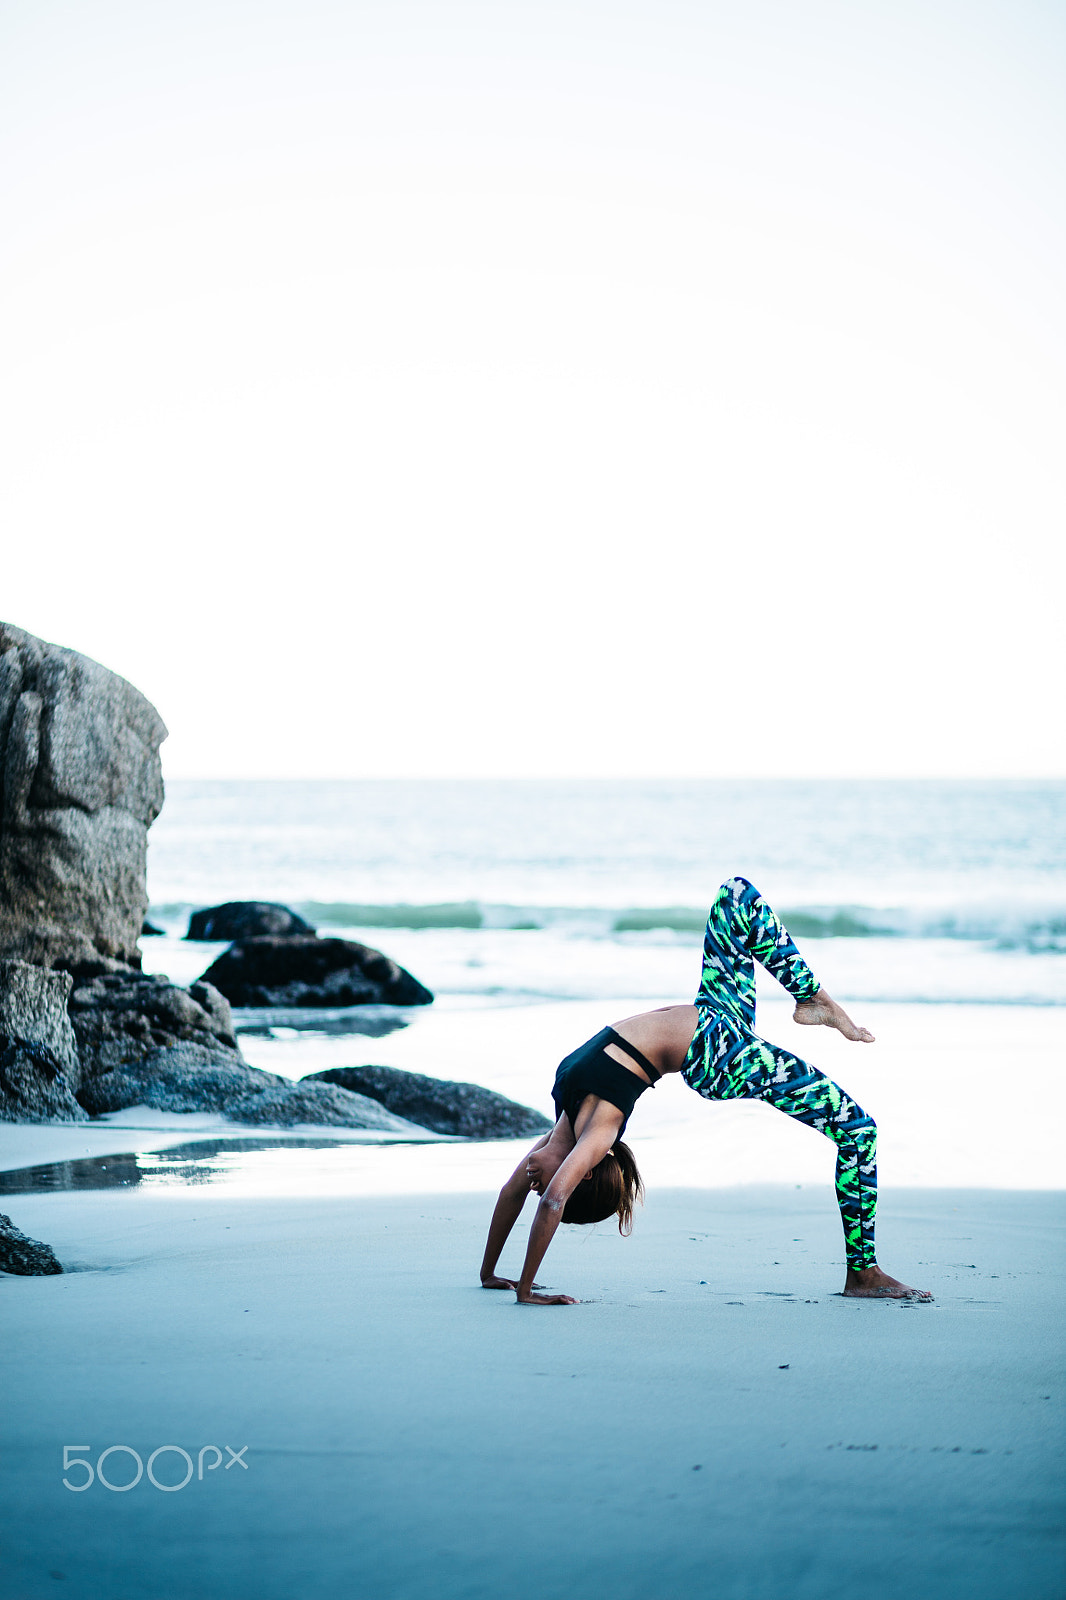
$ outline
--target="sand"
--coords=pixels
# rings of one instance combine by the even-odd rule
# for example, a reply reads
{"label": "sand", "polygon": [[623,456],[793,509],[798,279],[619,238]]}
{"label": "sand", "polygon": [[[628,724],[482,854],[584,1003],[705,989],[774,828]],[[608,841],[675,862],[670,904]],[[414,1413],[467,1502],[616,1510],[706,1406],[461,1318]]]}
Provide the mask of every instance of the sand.
{"label": "sand", "polygon": [[[642,1098],[630,1133],[651,1193],[630,1240],[607,1227],[562,1230],[546,1262],[545,1281],[583,1299],[576,1308],[528,1309],[476,1285],[492,1197],[524,1143],[390,1145],[355,1134],[333,1147],[218,1156],[210,1185],[168,1184],[159,1168],[126,1190],[4,1196],[0,1205],[23,1230],[50,1243],[69,1272],[51,1279],[0,1278],[0,1525],[5,1529],[3,1600],[62,1595],[72,1600],[490,1600],[675,1600],[828,1600],[852,1589],[875,1600],[1063,1600],[1062,1062],[1066,1011],[1058,1008],[862,1006],[880,1041],[867,1051],[821,1030],[799,1030],[773,1001],[760,1011],[762,1031],[825,1067],[876,1115],[881,1129],[879,1257],[888,1270],[936,1293],[935,1306],[846,1302],[830,1143],[760,1105],[708,1106],[675,1081]],[[472,1079],[545,1108],[552,1061],[626,1007],[574,1001],[519,1009],[435,1007],[386,1039],[248,1041],[257,1063],[282,1072],[367,1060]],[[261,1133],[212,1116],[166,1116],[138,1107],[88,1126],[0,1127],[0,1168]],[[63,1446],[93,1461],[114,1444],[141,1454],[177,1444],[204,1467],[182,1490],[64,1488]],[[185,1459],[169,1451],[152,1468],[162,1483],[181,1481]],[[129,1482],[134,1458],[118,1451],[102,1463],[112,1483]],[[502,1266],[517,1271],[523,1242],[516,1233]],[[294,1129],[291,1136],[341,1138],[341,1130]]]}
{"label": "sand", "polygon": [[[571,1596],[821,1600],[846,1588],[874,1597],[1061,1597],[1061,1277],[1062,1195],[1035,1191],[898,1190],[882,1196],[882,1260],[937,1292],[935,1307],[844,1301],[836,1209],[820,1185],[655,1191],[628,1241],[607,1228],[563,1231],[550,1256],[550,1283],[583,1298],[576,1308],[527,1309],[475,1282],[489,1199],[487,1193],[274,1195],[241,1193],[228,1186],[13,1197],[3,1205],[77,1270],[54,1279],[3,1279],[3,1515],[9,1596],[119,1597],[405,1600]],[[93,1462],[114,1443],[148,1455],[163,1444],[206,1453],[203,1479],[169,1493],[143,1479],[128,1493],[63,1488],[63,1445],[80,1445]],[[179,1482],[185,1462],[173,1452],[155,1461],[160,1482]],[[103,1463],[113,1483],[129,1481],[133,1458],[118,1452]]]}

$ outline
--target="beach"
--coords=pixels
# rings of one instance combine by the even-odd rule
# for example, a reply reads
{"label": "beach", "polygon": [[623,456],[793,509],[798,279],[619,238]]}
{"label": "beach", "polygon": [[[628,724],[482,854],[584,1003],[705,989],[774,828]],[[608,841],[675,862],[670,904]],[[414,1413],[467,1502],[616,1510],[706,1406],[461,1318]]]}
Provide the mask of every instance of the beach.
{"label": "beach", "polygon": [[[804,1186],[654,1191],[630,1240],[607,1229],[565,1231],[554,1248],[549,1280],[582,1297],[576,1308],[526,1308],[477,1286],[476,1269],[490,1196],[466,1191],[350,1198],[232,1197],[220,1189],[26,1197],[18,1218],[81,1270],[4,1286],[6,1593],[195,1597],[207,1595],[410,1597],[566,1596],[575,1590],[624,1596],[822,1597],[837,1592],[844,1572],[870,1596],[1000,1596],[1018,1585],[1033,1599],[1061,1595],[1061,1291],[1062,1197],[1037,1191],[903,1190],[882,1197],[892,1247],[938,1295],[934,1306],[844,1301],[837,1223],[823,1195]],[[63,1488],[63,1445],[95,1462],[108,1445],[130,1445],[145,1463],[160,1445],[180,1444],[195,1464],[204,1445],[247,1454],[169,1493],[142,1480],[128,1493]],[[118,1452],[103,1467],[116,1486],[134,1477],[134,1457]],[[159,1482],[180,1483],[186,1462],[174,1452],[155,1462]]]}
{"label": "beach", "polygon": [[[963,863],[941,873],[936,907],[897,895],[901,934],[854,929],[892,909],[858,870],[859,846],[824,915],[851,932],[800,940],[823,981],[877,1037],[870,1047],[795,1024],[784,992],[760,978],[757,1028],[838,1080],[879,1122],[878,1259],[889,1272],[936,1296],[931,1304],[847,1300],[830,1141],[759,1103],[705,1103],[676,1078],[643,1095],[627,1135],[649,1189],[629,1239],[608,1224],[560,1230],[540,1277],[579,1305],[537,1309],[479,1287],[478,1266],[495,1194],[528,1145],[308,1126],[249,1128],[218,1115],[129,1108],[82,1124],[0,1124],[0,1210],[53,1248],[66,1271],[49,1278],[1,1277],[6,1597],[358,1596],[358,1600],[594,1595],[822,1600],[852,1582],[873,1596],[1059,1599],[1063,1591],[1061,1350],[1066,1018],[1054,871],[1030,876],[1026,911],[999,940],[974,933],[1012,863],[1009,848],[980,875]],[[690,925],[696,892],[659,861],[625,900],[584,879],[576,840],[557,862],[499,863],[483,840],[457,866],[436,843],[421,908],[401,906],[410,884],[387,862],[354,923],[353,871],[326,827],[245,829],[229,791],[208,827],[199,790],[170,834],[168,891],[153,908],[165,935],[141,941],[146,969],[190,983],[221,948],[180,938],[198,880],[232,846],[234,871],[217,892],[249,893],[252,869],[275,894],[304,883],[303,906],[320,897],[331,859],[341,891],[319,929],[379,945],[435,990],[432,1006],[234,1013],[246,1061],[292,1080],[334,1066],[377,1064],[482,1085],[547,1114],[555,1063],[607,1022],[692,995],[700,938]],[[516,1274],[534,1207],[528,1205],[500,1265]],[[626,850],[643,834],[631,817],[612,845],[623,890]],[[367,855],[388,845],[370,828]]]}
{"label": "beach", "polygon": [[[581,1305],[530,1309],[478,1286],[477,1268],[495,1190],[527,1146],[522,1141],[391,1143],[374,1134],[305,1128],[270,1136],[209,1116],[127,1111],[85,1126],[0,1128],[4,1174],[47,1162],[138,1152],[144,1176],[117,1189],[9,1194],[1,1204],[28,1234],[48,1239],[68,1270],[62,1277],[4,1281],[5,1503],[11,1595],[246,1596],[565,1596],[576,1584],[624,1596],[822,1597],[836,1592],[841,1566],[877,1552],[861,1573],[869,1595],[1000,1596],[1023,1564],[1027,1598],[1061,1595],[1062,1249],[1066,1208],[1055,1148],[1066,1015],[1059,1008],[865,1007],[880,1044],[864,1051],[818,1029],[818,1051],[877,1108],[881,1132],[880,1261],[936,1298],[933,1306],[843,1300],[843,1254],[828,1142],[761,1106],[708,1106],[678,1083],[662,1086],[631,1142],[650,1188],[630,1239],[608,1225],[560,1231],[542,1277]],[[389,1039],[343,1039],[346,1054],[434,1061],[450,1072],[462,1050],[474,1074],[514,1093],[532,1086],[533,1057],[590,1020],[588,1002],[569,1005],[427,1012]],[[63,1445],[94,1464],[110,1445],[130,1446],[144,1465],[159,1446],[180,1445],[193,1465],[247,1446],[241,1463],[204,1467],[181,1489],[64,1488]],[[1045,1070],[1030,1086],[1047,1096],[1048,1116],[1011,1146],[990,1094],[1005,1040]],[[926,1139],[912,1099],[936,1060],[949,1084],[923,1108],[944,1122],[940,1141]],[[136,1458],[120,1450],[103,1463],[116,1486],[134,1477]],[[761,1023],[771,1038],[801,1033],[773,1003]],[[171,1451],[155,1461],[161,1484],[184,1478],[185,1458]],[[977,1093],[959,1097],[946,1053],[950,1040]],[[504,1256],[503,1271],[518,1271],[530,1206]],[[258,1041],[273,1067],[303,1041]],[[510,1038],[511,1066],[489,1071]]]}

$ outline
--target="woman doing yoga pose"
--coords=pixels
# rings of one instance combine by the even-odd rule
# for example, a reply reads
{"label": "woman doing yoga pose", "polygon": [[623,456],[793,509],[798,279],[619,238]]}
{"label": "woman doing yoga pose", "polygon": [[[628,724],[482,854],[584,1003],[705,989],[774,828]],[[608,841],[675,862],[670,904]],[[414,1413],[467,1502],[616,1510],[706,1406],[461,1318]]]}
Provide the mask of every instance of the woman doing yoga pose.
{"label": "woman doing yoga pose", "polygon": [[[705,938],[701,986],[694,1005],[670,1006],[624,1019],[587,1042],[561,1062],[552,1092],[558,1119],[552,1132],[537,1142],[502,1189],[493,1214],[481,1270],[483,1287],[516,1290],[520,1304],[577,1304],[571,1296],[538,1294],[534,1278],[560,1222],[587,1223],[618,1215],[620,1232],[630,1232],[634,1204],[644,1190],[634,1159],[621,1137],[638,1097],[667,1073],[680,1072],[685,1082],[707,1099],[759,1098],[825,1134],[837,1145],[836,1192],[844,1230],[847,1268],[844,1296],[930,1300],[932,1296],[891,1279],[875,1262],[876,1125],[838,1085],[799,1058],[755,1035],[755,959],[774,975],[796,1001],[795,1022],[836,1028],[849,1040],[872,1044],[874,1035],[855,1024],[819,984],[776,914],[747,879],[736,877],[722,885],[711,908]],[[519,1281],[498,1277],[495,1270],[504,1245],[531,1190],[541,1196]]]}

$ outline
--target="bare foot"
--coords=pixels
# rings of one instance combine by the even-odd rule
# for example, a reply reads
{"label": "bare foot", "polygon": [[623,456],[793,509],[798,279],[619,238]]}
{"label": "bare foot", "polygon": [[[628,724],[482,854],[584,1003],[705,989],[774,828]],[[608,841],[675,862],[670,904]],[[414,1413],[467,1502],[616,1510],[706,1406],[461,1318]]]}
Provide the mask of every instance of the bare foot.
{"label": "bare foot", "polygon": [[[518,1291],[519,1286],[518,1280],[511,1280],[494,1274],[481,1279],[481,1287],[485,1289]],[[535,1282],[532,1289],[537,1290],[543,1289],[544,1285]]]}
{"label": "bare foot", "polygon": [[812,999],[797,1003],[792,1020],[802,1025],[822,1025],[837,1029],[850,1041],[874,1043],[874,1036],[870,1031],[853,1023],[841,1006],[821,987]]}
{"label": "bare foot", "polygon": [[844,1297],[887,1298],[931,1302],[934,1297],[929,1291],[917,1290],[901,1283],[888,1275],[877,1265],[860,1271],[848,1269],[845,1287],[842,1293]]}

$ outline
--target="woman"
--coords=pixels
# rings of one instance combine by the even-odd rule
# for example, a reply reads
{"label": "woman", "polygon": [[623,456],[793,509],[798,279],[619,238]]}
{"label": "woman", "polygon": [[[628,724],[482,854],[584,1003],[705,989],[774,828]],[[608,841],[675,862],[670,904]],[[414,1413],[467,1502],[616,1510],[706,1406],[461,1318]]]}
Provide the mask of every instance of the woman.
{"label": "woman", "polygon": [[[621,1233],[631,1231],[633,1206],[644,1190],[632,1154],[620,1140],[638,1096],[668,1073],[680,1072],[685,1082],[707,1099],[759,1098],[825,1134],[837,1144],[836,1192],[844,1229],[847,1266],[844,1296],[932,1300],[931,1293],[910,1288],[884,1273],[875,1261],[876,1125],[836,1084],[798,1057],[755,1036],[755,959],[774,975],[796,1001],[795,1022],[836,1028],[850,1041],[873,1043],[873,1034],[855,1024],[818,983],[775,913],[746,879],[737,876],[722,885],[711,908],[705,937],[702,982],[694,1006],[670,1006],[631,1017],[603,1030],[561,1063],[552,1092],[558,1119],[552,1132],[537,1142],[502,1189],[491,1222],[480,1278],[485,1289],[515,1289],[520,1304],[576,1304],[571,1296],[538,1294],[534,1278],[560,1222],[595,1222],[617,1214]],[[519,1281],[498,1277],[494,1268],[531,1189],[541,1196]]]}

